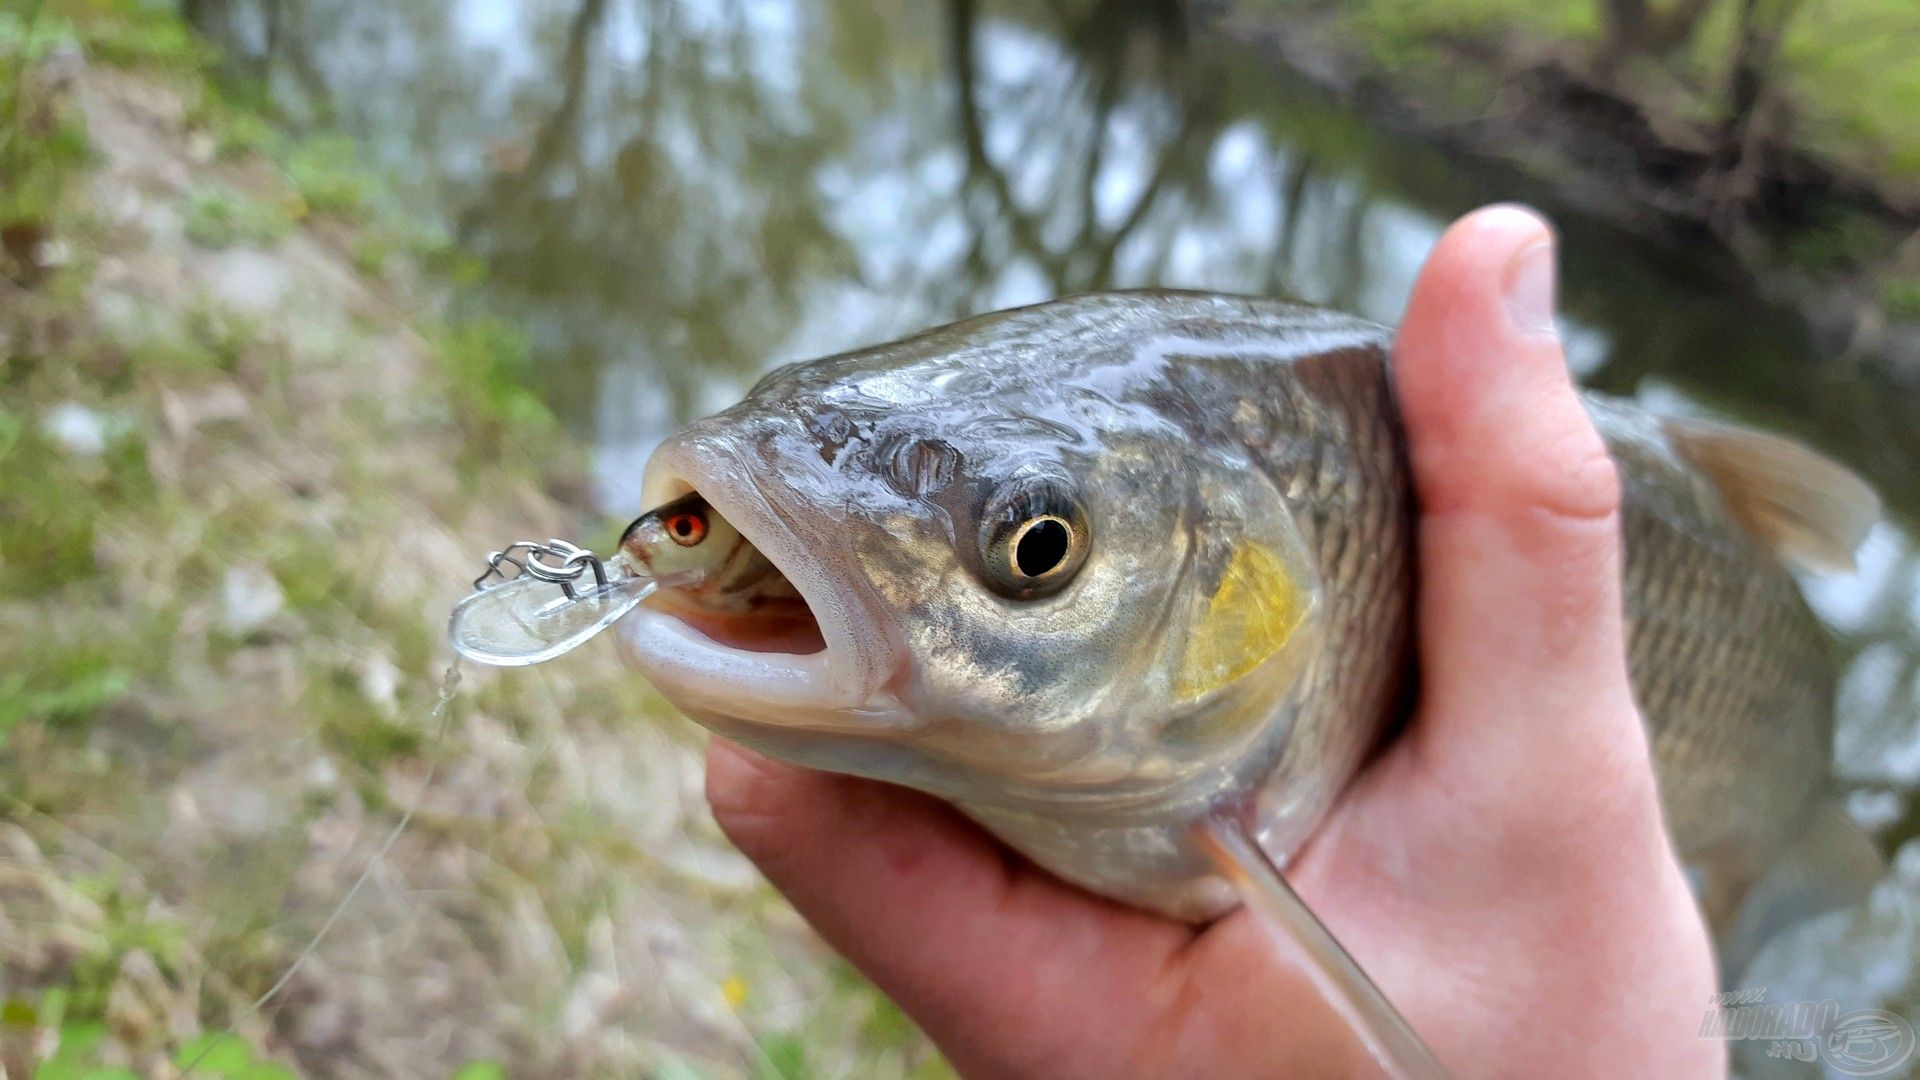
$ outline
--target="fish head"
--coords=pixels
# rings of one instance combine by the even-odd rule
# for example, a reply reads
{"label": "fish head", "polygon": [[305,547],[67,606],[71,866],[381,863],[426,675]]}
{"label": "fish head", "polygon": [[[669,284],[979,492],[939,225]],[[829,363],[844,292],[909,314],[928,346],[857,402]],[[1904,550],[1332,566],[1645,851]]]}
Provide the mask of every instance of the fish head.
{"label": "fish head", "polygon": [[1161,309],[1110,295],[985,316],[898,342],[773,371],[737,405],[682,430],[652,455],[643,486],[649,506],[696,496],[712,507],[794,588],[814,626],[812,641],[766,631],[752,610],[727,613],[652,601],[621,626],[631,658],[672,703],[712,729],[787,761],[907,784],[970,804],[1139,803],[1214,784],[1285,739],[1281,701],[1314,642],[1319,585],[1291,509],[1234,429],[1232,388],[1184,384]]}

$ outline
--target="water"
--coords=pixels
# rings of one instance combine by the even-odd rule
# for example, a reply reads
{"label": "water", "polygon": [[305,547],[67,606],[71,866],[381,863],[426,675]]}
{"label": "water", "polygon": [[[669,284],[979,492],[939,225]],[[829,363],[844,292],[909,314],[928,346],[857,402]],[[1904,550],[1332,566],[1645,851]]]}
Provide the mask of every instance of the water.
{"label": "water", "polygon": [[[1563,231],[1565,332],[1574,364],[1590,384],[1674,408],[1718,411],[1798,435],[1861,472],[1881,490],[1893,513],[1868,541],[1859,575],[1808,583],[1847,658],[1838,759],[1855,814],[1878,830],[1907,883],[1920,878],[1920,812],[1910,794],[1920,778],[1920,553],[1911,530],[1920,510],[1920,405],[1839,348],[1812,341],[1799,318],[1730,284],[1734,276],[1684,243],[1639,243],[1557,206],[1549,191],[1381,131],[1234,45],[1181,31],[1168,3],[922,4],[850,0],[393,0],[383,3],[188,0],[188,13],[296,114],[337,125],[411,185],[408,197],[488,266],[480,304],[530,329],[538,389],[596,450],[595,494],[610,514],[632,515],[646,453],[680,423],[730,403],[771,364],[857,346],[970,313],[1086,289],[1157,284],[1291,295],[1394,321],[1422,257],[1451,217],[1491,199],[1522,198],[1553,211]],[[1782,994],[1833,992],[1851,1007],[1909,998],[1920,893],[1896,881],[1866,911],[1824,922],[1755,967]]]}

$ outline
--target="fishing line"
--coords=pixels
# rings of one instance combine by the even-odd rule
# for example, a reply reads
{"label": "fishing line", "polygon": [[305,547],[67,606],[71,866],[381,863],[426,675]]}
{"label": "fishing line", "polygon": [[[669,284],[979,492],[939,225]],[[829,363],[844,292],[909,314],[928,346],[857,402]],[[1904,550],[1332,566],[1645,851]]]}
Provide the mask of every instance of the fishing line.
{"label": "fishing line", "polygon": [[[452,704],[461,681],[463,659],[501,667],[530,666],[570,651],[605,629],[657,587],[660,581],[648,575],[628,573],[610,577],[606,563],[592,552],[562,540],[519,541],[489,555],[485,570],[473,582],[473,592],[454,607],[447,633],[456,656],[442,675],[438,696],[425,721],[435,730],[428,747],[429,765],[417,795],[311,939],[276,980],[239,1015],[258,1016],[307,964],[409,827],[438,774],[440,750],[450,725]],[[182,1067],[180,1080],[185,1080],[221,1039],[213,1039]],[[235,1030],[229,1023],[222,1036]]]}
{"label": "fishing line", "polygon": [[[389,832],[383,843],[370,857],[360,873],[311,939],[279,977],[242,1012],[241,1018],[256,1016],[284,989],[314,954],[407,829],[437,777],[440,757],[439,751],[450,728],[451,706],[462,679],[462,662],[456,657],[443,672],[436,702],[428,714],[427,721],[435,730],[428,748],[429,762],[427,771],[415,798]],[[229,1023],[219,1038],[208,1040],[198,1053],[182,1066],[180,1080],[189,1080],[197,1066],[227,1036],[235,1033],[234,1024]]]}

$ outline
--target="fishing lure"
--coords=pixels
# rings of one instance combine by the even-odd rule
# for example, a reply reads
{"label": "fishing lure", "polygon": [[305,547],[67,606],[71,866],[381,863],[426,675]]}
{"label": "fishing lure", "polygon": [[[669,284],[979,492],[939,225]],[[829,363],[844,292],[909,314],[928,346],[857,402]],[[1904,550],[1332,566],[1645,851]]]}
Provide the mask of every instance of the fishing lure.
{"label": "fishing lure", "polygon": [[591,551],[557,538],[544,543],[522,539],[488,555],[486,570],[473,582],[475,591],[453,607],[448,630],[450,645],[462,658],[497,667],[521,667],[540,663],[570,652],[611,625],[663,585],[661,579],[616,559],[612,565]]}

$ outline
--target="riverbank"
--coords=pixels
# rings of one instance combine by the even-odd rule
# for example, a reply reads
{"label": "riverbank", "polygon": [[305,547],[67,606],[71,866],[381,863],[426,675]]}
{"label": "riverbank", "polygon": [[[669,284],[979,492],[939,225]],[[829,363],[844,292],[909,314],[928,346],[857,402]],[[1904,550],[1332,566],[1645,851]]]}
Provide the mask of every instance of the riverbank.
{"label": "riverbank", "polygon": [[214,79],[212,54],[170,14],[139,3],[49,1],[34,14],[0,13],[0,386],[0,1064],[12,1076],[109,1078],[193,1074],[204,1077],[939,1075],[942,1068],[907,1020],[818,943],[716,831],[700,798],[700,738],[599,643],[538,672],[471,672],[444,725],[428,718],[445,659],[439,628],[488,549],[525,534],[606,546],[616,529],[585,504],[584,458],[520,379],[527,349],[511,326],[450,313],[479,270],[446,240],[404,221],[344,140],[290,135],[247,88]]}
{"label": "riverbank", "polygon": [[[1887,0],[1779,7],[1787,22],[1742,27],[1734,3],[1604,4],[1597,0],[1455,0],[1413,6],[1389,0],[1250,0],[1202,9],[1208,28],[1248,43],[1383,122],[1465,154],[1509,165],[1550,186],[1569,205],[1667,247],[1676,259],[1749,279],[1764,295],[1804,312],[1824,353],[1881,364],[1920,393],[1920,122],[1920,9]],[[1606,13],[1617,8],[1645,9],[1646,22],[1627,42]]]}

